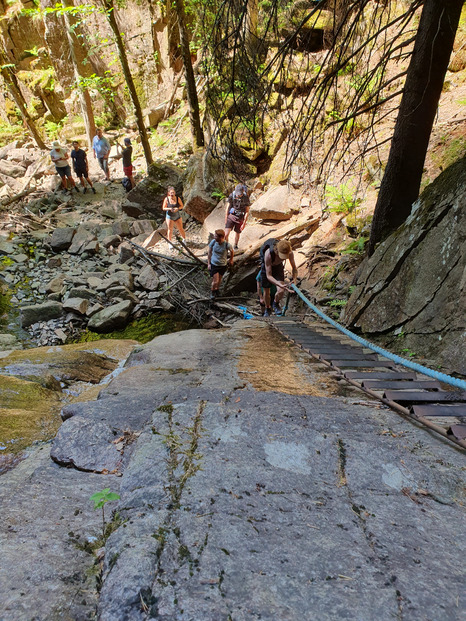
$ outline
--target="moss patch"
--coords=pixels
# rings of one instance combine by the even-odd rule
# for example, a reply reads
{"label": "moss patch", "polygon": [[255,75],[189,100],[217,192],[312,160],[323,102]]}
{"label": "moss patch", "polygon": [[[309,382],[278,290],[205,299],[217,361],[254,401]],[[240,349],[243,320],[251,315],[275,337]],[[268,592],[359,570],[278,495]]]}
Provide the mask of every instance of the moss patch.
{"label": "moss patch", "polygon": [[94,332],[87,330],[81,334],[79,338],[73,341],[77,343],[82,342],[90,342],[102,339],[132,339],[144,344],[158,336],[184,330],[192,326],[187,322],[168,313],[159,315],[151,315],[135,320],[129,324],[123,329],[104,334]]}

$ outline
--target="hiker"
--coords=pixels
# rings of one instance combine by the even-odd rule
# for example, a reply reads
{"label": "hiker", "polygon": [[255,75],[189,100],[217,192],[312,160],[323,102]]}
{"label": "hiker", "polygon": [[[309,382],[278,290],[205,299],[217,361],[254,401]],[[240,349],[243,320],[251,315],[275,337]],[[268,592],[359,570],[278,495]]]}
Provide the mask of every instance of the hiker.
{"label": "hiker", "polygon": [[[266,307],[264,299],[264,290],[261,283],[261,268],[259,270],[256,277],[257,289],[257,293],[261,310],[261,315],[264,315],[265,309]],[[272,284],[270,288],[270,295],[271,299],[274,299],[277,291],[276,285]]]}
{"label": "hiker", "polygon": [[98,128],[96,132],[96,135],[93,140],[92,146],[94,153],[94,158],[98,158],[97,159],[101,168],[104,172],[107,181],[111,183],[108,164],[108,160],[110,152],[111,147],[109,142],[103,135],[102,129]]}
{"label": "hiker", "polygon": [[76,186],[71,174],[71,167],[69,166],[68,159],[69,158],[67,150],[60,145],[59,141],[55,140],[52,144],[53,149],[50,152],[50,156],[61,179],[61,186],[64,193],[70,191],[74,188],[78,194],[80,192]]}
{"label": "hiker", "polygon": [[[260,251],[261,269],[261,284],[264,290],[264,299],[265,307],[264,316],[269,317],[272,313],[272,307],[276,315],[281,315],[280,303],[285,291],[293,291],[285,284],[284,269],[284,263],[289,259],[292,269],[292,277],[295,284],[297,280],[297,270],[292,249],[290,242],[283,240],[279,241],[272,238],[262,244]],[[273,284],[278,288],[271,305],[271,298],[270,289]]]}
{"label": "hiker", "polygon": [[174,187],[170,186],[167,190],[167,195],[164,199],[162,207],[162,210],[166,212],[166,219],[168,231],[167,236],[168,240],[172,242],[172,236],[174,223],[184,241],[186,237],[180,212],[183,208],[183,204],[180,198],[176,196]]}
{"label": "hiker", "polygon": [[219,294],[219,290],[223,275],[224,275],[229,264],[230,268],[233,264],[234,251],[231,245],[225,238],[225,231],[221,229],[215,230],[214,239],[209,243],[208,250],[208,269],[212,278],[211,291],[211,299],[215,299]]}
{"label": "hiker", "polygon": [[117,142],[117,144],[122,150],[123,171],[124,175],[128,178],[131,183],[131,189],[135,187],[136,183],[133,176],[132,154],[133,150],[130,138],[124,138],[124,147]]}
{"label": "hiker", "polygon": [[225,238],[227,242],[230,233],[232,229],[235,231],[235,240],[234,249],[237,251],[240,235],[246,224],[249,215],[250,201],[244,184],[237,184],[233,193],[232,191],[227,200],[227,206],[225,220]]}
{"label": "hiker", "polygon": [[88,191],[84,181],[85,179],[95,195],[96,191],[92,183],[89,178],[88,169],[88,164],[87,155],[85,151],[79,147],[79,141],[72,141],[73,149],[70,154],[73,163],[73,167],[74,171],[83,187],[83,192],[84,194]]}

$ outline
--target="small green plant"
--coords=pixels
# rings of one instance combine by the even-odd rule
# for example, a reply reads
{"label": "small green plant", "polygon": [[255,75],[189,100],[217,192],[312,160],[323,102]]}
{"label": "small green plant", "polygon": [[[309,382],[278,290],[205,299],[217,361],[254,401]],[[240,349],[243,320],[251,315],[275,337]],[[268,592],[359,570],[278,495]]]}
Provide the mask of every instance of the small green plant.
{"label": "small green plant", "polygon": [[336,308],[340,308],[344,307],[347,303],[347,300],[335,299],[333,299],[327,304],[331,307]]}
{"label": "small green plant", "polygon": [[214,189],[211,194],[211,197],[219,201],[219,202],[225,198],[225,195],[222,190],[218,189]]}
{"label": "small green plant", "polygon": [[354,255],[360,255],[364,254],[365,250],[366,243],[368,242],[369,238],[365,236],[361,236],[353,241],[349,243],[347,247],[341,251],[341,254]]}
{"label": "small green plant", "polygon": [[405,348],[401,350],[401,353],[408,357],[412,357],[416,356],[416,353],[412,351],[412,350],[408,348]]}
{"label": "small green plant", "polygon": [[351,213],[361,204],[362,199],[355,197],[352,190],[347,184],[344,183],[339,186],[327,186],[325,196],[328,205],[327,210],[333,212],[347,214]]}
{"label": "small green plant", "polygon": [[105,537],[106,524],[105,522],[104,507],[106,503],[120,499],[120,496],[116,493],[110,491],[110,488],[106,488],[98,492],[97,492],[90,497],[90,500],[94,502],[94,511],[102,507],[102,533],[104,539]]}

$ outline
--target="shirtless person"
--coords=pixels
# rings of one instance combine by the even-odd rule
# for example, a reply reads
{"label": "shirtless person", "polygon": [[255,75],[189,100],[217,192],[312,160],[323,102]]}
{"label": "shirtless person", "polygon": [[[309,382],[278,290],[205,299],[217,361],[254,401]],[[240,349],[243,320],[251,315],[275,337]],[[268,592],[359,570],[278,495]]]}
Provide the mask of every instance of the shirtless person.
{"label": "shirtless person", "polygon": [[[291,291],[285,283],[284,270],[284,264],[287,259],[289,260],[292,268],[292,277],[295,284],[297,280],[297,270],[290,242],[284,240],[280,241],[272,238],[268,240],[262,245],[260,250],[261,268],[261,284],[264,291],[265,310],[264,315],[266,318],[272,314],[272,307],[276,315],[281,314],[281,309],[279,304],[285,291]],[[278,288],[271,305],[270,288],[272,284]]]}

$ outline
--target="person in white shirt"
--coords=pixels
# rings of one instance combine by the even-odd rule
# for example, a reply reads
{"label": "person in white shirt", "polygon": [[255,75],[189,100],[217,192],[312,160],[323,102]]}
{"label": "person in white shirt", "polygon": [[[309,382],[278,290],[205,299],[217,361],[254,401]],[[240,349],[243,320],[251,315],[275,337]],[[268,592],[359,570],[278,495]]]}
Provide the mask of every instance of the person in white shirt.
{"label": "person in white shirt", "polygon": [[80,191],[76,186],[71,174],[71,168],[68,162],[68,151],[60,145],[59,141],[55,140],[52,144],[53,149],[50,152],[50,156],[56,168],[57,172],[61,178],[61,184],[64,193],[70,191],[74,188],[78,194]]}

